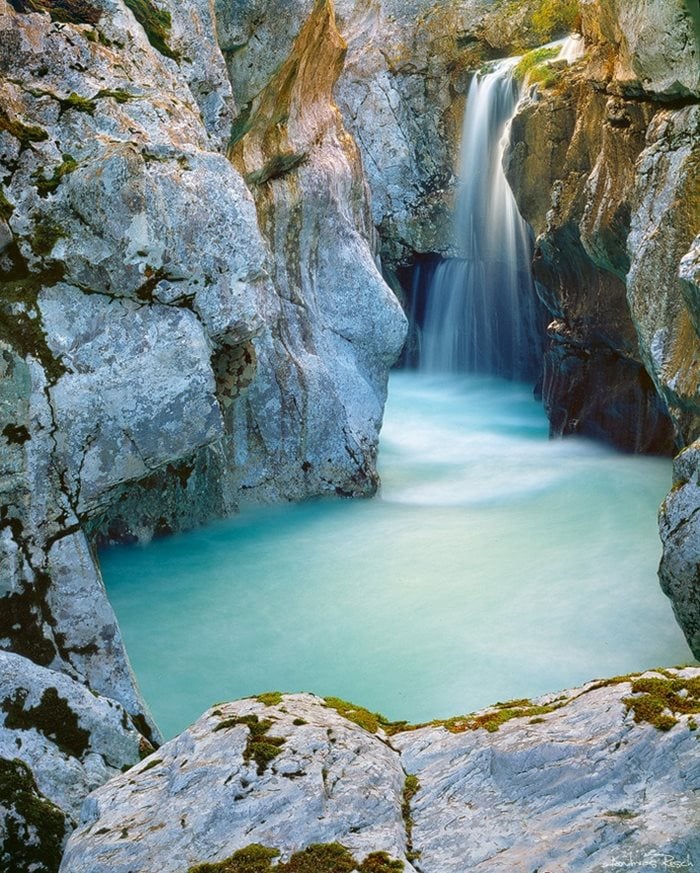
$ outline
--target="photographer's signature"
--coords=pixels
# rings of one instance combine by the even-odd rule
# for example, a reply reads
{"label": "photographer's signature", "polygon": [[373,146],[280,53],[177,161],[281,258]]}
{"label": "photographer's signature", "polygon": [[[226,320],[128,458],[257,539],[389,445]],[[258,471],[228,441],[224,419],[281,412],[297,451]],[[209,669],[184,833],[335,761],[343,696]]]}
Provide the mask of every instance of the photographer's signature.
{"label": "photographer's signature", "polygon": [[629,853],[614,858],[602,864],[602,868],[613,870],[638,870],[642,868],[653,866],[659,870],[691,870],[695,865],[688,854],[684,859],[667,853],[652,850],[645,852]]}

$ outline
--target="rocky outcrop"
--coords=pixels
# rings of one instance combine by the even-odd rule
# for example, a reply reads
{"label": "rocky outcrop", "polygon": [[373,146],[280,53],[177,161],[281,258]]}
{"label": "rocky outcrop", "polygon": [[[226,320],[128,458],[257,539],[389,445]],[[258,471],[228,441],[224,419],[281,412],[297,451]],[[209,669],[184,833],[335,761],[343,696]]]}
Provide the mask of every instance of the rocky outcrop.
{"label": "rocky outcrop", "polygon": [[[407,324],[397,301],[382,279],[374,257],[375,237],[359,153],[332,101],[332,90],[343,64],[345,45],[336,27],[332,4],[318,1],[292,44],[289,56],[236,119],[229,154],[253,190],[261,228],[272,252],[270,273],[276,293],[265,316],[269,328],[256,343],[259,376],[246,394],[245,409],[233,410],[232,430],[237,463],[230,473],[239,487],[266,497],[296,498],[327,491],[355,497],[372,494],[376,488],[375,456],[386,393],[388,369],[401,351]],[[239,80],[234,55],[232,80]],[[245,422],[245,433],[237,440],[239,427]]]}
{"label": "rocky outcrop", "polygon": [[[695,715],[700,707],[700,669],[688,669],[610,680],[534,701],[516,701],[470,716],[413,729],[387,723],[371,713],[334,699],[323,700],[309,695],[268,695],[210,709],[195,725],[138,766],[92,794],[84,804],[81,827],[71,837],[61,870],[72,873],[115,873],[156,869],[167,871],[239,869],[254,843],[272,849],[265,871],[276,854],[295,871],[305,850],[308,858],[337,842],[348,848],[344,870],[420,870],[424,873],[462,873],[466,868],[500,872],[554,868],[595,872],[632,857],[640,870],[654,870],[659,859],[700,862],[700,846],[693,822],[699,811],[694,789],[697,772]],[[385,852],[382,867],[361,866],[368,854]],[[233,856],[228,868],[215,864]]]}
{"label": "rocky outcrop", "polygon": [[143,737],[124,708],[113,700],[99,696],[66,675],[41,667],[18,655],[0,652],[0,810],[0,867],[10,870],[57,870],[61,849],[71,829],[75,827],[84,797],[92,790],[145,757],[153,748]]}

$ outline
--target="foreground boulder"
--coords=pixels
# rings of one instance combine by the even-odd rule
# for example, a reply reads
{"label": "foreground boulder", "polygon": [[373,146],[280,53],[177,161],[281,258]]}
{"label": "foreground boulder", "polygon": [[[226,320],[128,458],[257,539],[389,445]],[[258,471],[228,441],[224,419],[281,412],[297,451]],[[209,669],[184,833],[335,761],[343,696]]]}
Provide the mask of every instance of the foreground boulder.
{"label": "foreground boulder", "polygon": [[280,870],[418,870],[422,873],[460,873],[473,869],[508,872],[541,869],[597,871],[633,856],[640,871],[654,870],[652,855],[700,864],[700,840],[696,827],[700,806],[695,790],[700,773],[696,715],[700,710],[700,669],[688,668],[613,679],[534,701],[514,701],[474,715],[415,728],[393,723],[339,700],[308,695],[268,695],[211,708],[197,723],[139,765],[91,794],[83,807],[81,825],[70,839],[61,870],[65,873],[170,873],[241,871],[255,857],[264,872],[281,862]]}

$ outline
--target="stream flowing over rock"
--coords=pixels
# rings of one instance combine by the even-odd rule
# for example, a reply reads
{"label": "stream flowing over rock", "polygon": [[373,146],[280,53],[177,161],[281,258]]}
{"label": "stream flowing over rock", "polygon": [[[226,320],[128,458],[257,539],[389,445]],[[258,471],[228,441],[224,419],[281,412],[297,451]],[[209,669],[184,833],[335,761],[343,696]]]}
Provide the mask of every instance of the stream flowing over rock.
{"label": "stream flowing over rock", "polygon": [[91,794],[83,808],[81,825],[70,839],[61,870],[67,873],[140,873],[149,870],[180,873],[198,864],[222,860],[254,843],[280,850],[283,860],[312,844],[340,842],[358,862],[380,850],[403,864],[396,868],[431,873],[460,873],[474,869],[502,873],[540,869],[600,871],[627,857],[635,857],[640,871],[656,870],[655,857],[700,863],[700,840],[696,826],[700,805],[695,789],[700,775],[695,720],[689,715],[673,716],[662,732],[638,715],[650,694],[680,693],[679,701],[695,699],[700,669],[687,669],[597,683],[534,701],[516,701],[473,716],[408,731],[379,722],[371,713],[310,695],[271,695],[267,705],[255,699],[220,705],[139,765]]}

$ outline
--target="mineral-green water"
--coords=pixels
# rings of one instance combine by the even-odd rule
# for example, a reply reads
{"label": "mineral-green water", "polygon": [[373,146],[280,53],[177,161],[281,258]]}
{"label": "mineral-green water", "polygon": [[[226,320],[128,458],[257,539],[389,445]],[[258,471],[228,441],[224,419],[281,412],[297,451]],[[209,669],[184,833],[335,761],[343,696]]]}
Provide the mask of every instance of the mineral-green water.
{"label": "mineral-green water", "polygon": [[669,461],[621,455],[586,440],[548,441],[546,417],[526,386],[472,376],[428,377],[403,371],[392,376],[380,453],[382,496],[372,501],[322,501],[246,512],[237,518],[143,546],[114,548],[101,554],[103,573],[143,692],[166,736],[176,734],[213,703],[270,690],[308,691],[347,698],[396,719],[417,721],[467,712],[496,701],[554,691],[592,678],[689,661],[691,657],[655,576],[660,550],[656,527],[657,507],[670,485]]}

